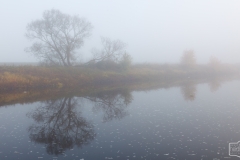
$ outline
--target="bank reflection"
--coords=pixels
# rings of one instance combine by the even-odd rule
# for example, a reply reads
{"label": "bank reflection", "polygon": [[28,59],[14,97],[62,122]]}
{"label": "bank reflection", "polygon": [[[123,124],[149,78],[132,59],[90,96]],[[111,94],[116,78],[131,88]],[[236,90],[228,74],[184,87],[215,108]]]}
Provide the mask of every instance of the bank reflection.
{"label": "bank reflection", "polygon": [[93,125],[88,121],[81,116],[81,112],[80,112],[75,108],[79,106],[77,98],[69,97],[71,98],[64,98],[56,100],[52,100],[43,102],[41,104],[35,111],[28,113],[29,117],[33,118],[36,123],[30,126],[28,130],[31,141],[38,143],[45,144],[46,146],[46,152],[49,154],[53,154],[57,155],[63,153],[65,150],[73,148],[74,146],[81,147],[91,142],[95,137],[95,133]]}

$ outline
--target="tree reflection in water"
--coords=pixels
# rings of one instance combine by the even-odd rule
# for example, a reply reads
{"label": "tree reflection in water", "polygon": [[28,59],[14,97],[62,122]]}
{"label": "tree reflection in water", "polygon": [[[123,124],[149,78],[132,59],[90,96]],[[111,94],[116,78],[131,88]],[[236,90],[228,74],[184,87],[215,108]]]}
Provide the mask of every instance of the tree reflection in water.
{"label": "tree reflection in water", "polygon": [[[197,91],[197,87],[195,87],[199,84],[196,82],[197,83],[192,82],[191,83],[187,83],[182,85],[181,87],[181,91],[185,100],[188,101],[194,101],[196,96]],[[211,92],[214,92],[218,90],[221,86],[221,81],[217,79],[212,79],[208,84],[209,87]]]}
{"label": "tree reflection in water", "polygon": [[197,90],[196,88],[196,84],[191,83],[189,84],[184,85],[181,87],[181,91],[183,95],[185,100],[188,101],[193,101],[195,99]]}
{"label": "tree reflection in water", "polygon": [[95,134],[93,126],[90,122],[86,121],[82,116],[81,118],[81,113],[77,111],[76,107],[78,104],[77,98],[61,98],[63,99],[54,100],[43,102],[41,106],[34,111],[28,114],[28,116],[34,119],[36,123],[29,127],[30,139],[35,142],[40,143],[46,144],[46,149],[48,154],[53,154],[57,155],[63,153],[66,149],[70,149],[76,146],[80,147],[91,142],[95,138]]}
{"label": "tree reflection in water", "polygon": [[103,111],[103,122],[107,122],[112,120],[115,119],[121,119],[127,115],[128,115],[127,111],[125,110],[130,103],[131,103],[133,99],[131,93],[126,89],[121,89],[123,90],[105,92],[104,94],[102,93],[95,94],[89,97],[85,97],[90,100],[94,103],[93,106],[93,111],[96,112]]}
{"label": "tree reflection in water", "polygon": [[215,92],[216,91],[221,87],[221,83],[216,79],[215,79],[209,83],[209,87],[211,92]]}

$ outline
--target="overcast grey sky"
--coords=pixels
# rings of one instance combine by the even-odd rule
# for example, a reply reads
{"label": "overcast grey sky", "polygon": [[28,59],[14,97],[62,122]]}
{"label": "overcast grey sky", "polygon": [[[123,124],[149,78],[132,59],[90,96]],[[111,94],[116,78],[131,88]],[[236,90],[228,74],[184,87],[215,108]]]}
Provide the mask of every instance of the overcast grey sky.
{"label": "overcast grey sky", "polygon": [[24,53],[24,48],[33,44],[25,38],[26,25],[34,20],[42,18],[42,14],[45,10],[58,9],[64,13],[72,15],[78,15],[87,19],[94,26],[91,37],[86,40],[83,47],[79,50],[81,59],[86,60],[91,56],[91,48],[100,48],[100,36],[104,36],[113,39],[119,39],[128,44],[127,52],[132,55],[134,62],[143,62],[174,63],[179,61],[184,50],[191,49],[195,51],[196,56],[198,63],[206,63],[211,56],[215,56],[224,62],[231,62],[235,63],[240,62],[240,0],[142,0],[43,0],[39,1],[27,0],[15,1],[17,0],[1,0],[0,18],[1,22],[0,29],[0,53],[1,57],[0,62],[33,62],[37,60],[28,53]]}

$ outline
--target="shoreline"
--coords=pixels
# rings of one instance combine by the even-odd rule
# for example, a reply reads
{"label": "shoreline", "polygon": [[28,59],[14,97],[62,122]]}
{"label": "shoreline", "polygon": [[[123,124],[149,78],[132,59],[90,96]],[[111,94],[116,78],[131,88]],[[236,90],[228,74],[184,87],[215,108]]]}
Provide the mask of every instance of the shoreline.
{"label": "shoreline", "polygon": [[191,100],[192,96],[190,91],[189,93],[189,88],[196,88],[197,85],[202,84],[208,84],[210,89],[212,92],[216,91],[220,87],[222,83],[235,80],[240,81],[240,76],[227,77],[229,78],[223,77],[214,78],[192,79],[188,79],[175,81],[161,82],[147,83],[149,82],[142,82],[134,84],[127,84],[120,86],[104,86],[97,88],[93,88],[69,89],[65,88],[59,89],[41,89],[24,91],[16,90],[11,91],[7,92],[0,92],[0,107],[5,106],[17,104],[22,104],[33,103],[38,101],[42,101],[51,100],[67,97],[89,97],[100,94],[113,94],[111,93],[117,94],[122,92],[131,94],[131,92],[138,91],[143,91],[145,92],[153,90],[164,89],[168,89],[176,87],[183,88],[188,88],[187,91]]}
{"label": "shoreline", "polygon": [[240,75],[240,71],[236,68],[231,66],[223,66],[216,68],[210,66],[204,65],[199,65],[192,68],[188,68],[177,65],[167,65],[145,64],[140,65],[136,65],[132,66],[127,70],[114,70],[110,68],[104,70],[96,68],[86,67],[54,67],[32,66],[0,66],[0,93],[4,92],[15,91],[23,91],[43,89],[81,89],[102,88],[102,86],[115,86],[130,85],[136,83],[149,83],[162,82],[175,81],[187,79],[201,79],[213,77],[229,76],[236,75]]}

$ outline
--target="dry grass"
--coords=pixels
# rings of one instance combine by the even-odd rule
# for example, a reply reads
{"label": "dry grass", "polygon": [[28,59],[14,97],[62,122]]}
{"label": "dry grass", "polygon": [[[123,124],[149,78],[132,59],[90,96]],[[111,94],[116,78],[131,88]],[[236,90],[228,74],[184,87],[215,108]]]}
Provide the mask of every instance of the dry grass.
{"label": "dry grass", "polygon": [[120,85],[128,83],[130,84],[132,83],[145,81],[163,81],[171,79],[177,79],[191,76],[192,77],[199,77],[210,76],[218,74],[228,74],[239,73],[234,67],[224,66],[220,68],[214,68],[210,66],[196,66],[193,68],[185,68],[178,65],[171,65],[149,64],[138,64],[130,67],[127,71],[105,70],[101,70],[96,68],[80,67],[53,67],[31,66],[21,66],[17,67],[13,66],[0,66],[0,91],[21,90],[35,89],[44,88],[52,89],[71,88],[79,89],[84,88],[92,88],[105,85]]}

